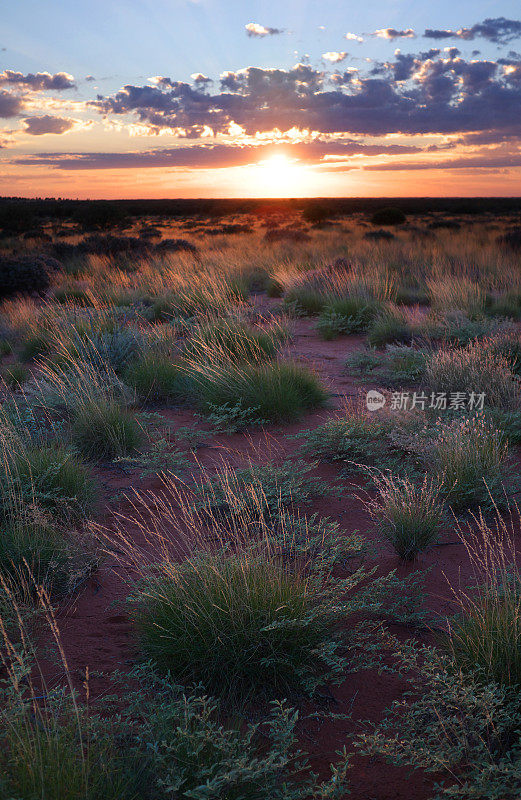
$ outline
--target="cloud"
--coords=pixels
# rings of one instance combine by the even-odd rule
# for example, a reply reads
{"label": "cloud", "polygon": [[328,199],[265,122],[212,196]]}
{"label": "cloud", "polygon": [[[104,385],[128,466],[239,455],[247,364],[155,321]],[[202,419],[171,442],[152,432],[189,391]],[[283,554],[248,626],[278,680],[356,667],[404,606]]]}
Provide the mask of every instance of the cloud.
{"label": "cloud", "polygon": [[376,30],[373,35],[379,38],[385,38],[383,39],[393,40],[399,38],[415,38],[416,35],[413,29],[399,30],[392,28],[385,28]]}
{"label": "cloud", "polygon": [[521,82],[515,67],[503,70],[493,61],[467,61],[450,53],[438,58],[436,49],[425,53],[404,56],[398,53],[395,59],[379,69],[378,77],[359,74],[330,75],[307,64],[298,64],[290,70],[253,67],[223,73],[216,91],[165,78],[156,86],[127,85],[110,97],[100,97],[89,105],[105,115],[134,115],[141,124],[179,131],[184,135],[197,138],[210,132],[227,134],[231,123],[241,126],[247,136],[276,129],[285,131],[295,127],[322,133],[360,134],[378,136],[393,133],[409,135],[466,133],[489,129],[492,120],[497,131],[514,127],[521,130]]}
{"label": "cloud", "polygon": [[85,77],[85,81],[88,82],[95,82],[96,78],[92,75],[88,75],[86,76]]}
{"label": "cloud", "polygon": [[344,159],[357,155],[371,156],[380,155],[403,155],[421,152],[419,147],[399,145],[374,145],[347,139],[343,141],[318,141],[278,145],[235,145],[223,144],[195,145],[170,148],[158,148],[137,152],[114,153],[106,152],[80,153],[43,153],[15,158],[14,163],[19,165],[46,166],[61,170],[88,170],[111,169],[157,168],[185,168],[200,169],[234,167],[257,163],[261,160],[278,153],[282,153],[291,158],[311,160],[325,164],[332,158]]}
{"label": "cloud", "polygon": [[322,54],[322,58],[332,63],[339,63],[343,61],[348,56],[347,52],[341,51],[343,52],[329,51]]}
{"label": "cloud", "polygon": [[389,162],[377,164],[364,165],[364,170],[377,171],[424,170],[429,169],[433,170],[464,169],[494,169],[517,168],[521,167],[521,153],[506,153],[499,155],[493,155],[481,154],[477,156],[465,156],[434,161],[427,160],[415,162]]}
{"label": "cloud", "polygon": [[251,22],[245,25],[245,29],[249,37],[253,37],[262,38],[268,36],[280,34],[284,31],[281,29],[271,27],[267,27],[257,23]]}
{"label": "cloud", "polygon": [[31,135],[38,136],[48,134],[63,134],[69,131],[77,125],[76,119],[64,118],[48,115],[24,118],[23,123],[25,132]]}
{"label": "cloud", "polygon": [[0,73],[0,85],[11,85],[22,88],[26,88],[34,91],[51,90],[55,90],[59,91],[76,87],[73,75],[63,72],[56,73],[52,75],[48,72],[39,72],[35,74],[31,73],[25,75],[20,72],[16,72],[12,70],[6,70]]}
{"label": "cloud", "polygon": [[24,104],[23,99],[10,93],[10,92],[0,89],[0,118],[7,118],[16,116],[22,111]]}
{"label": "cloud", "polygon": [[364,41],[363,37],[354,33],[350,32],[346,33],[344,38],[345,38],[350,41],[356,41],[360,43]]}
{"label": "cloud", "polygon": [[488,18],[481,23],[477,23],[469,28],[462,28],[456,31],[449,29],[426,29],[423,37],[435,39],[456,38],[466,40],[473,40],[476,38],[483,38],[491,42],[498,44],[504,44],[521,37],[521,21],[508,19],[504,17]]}

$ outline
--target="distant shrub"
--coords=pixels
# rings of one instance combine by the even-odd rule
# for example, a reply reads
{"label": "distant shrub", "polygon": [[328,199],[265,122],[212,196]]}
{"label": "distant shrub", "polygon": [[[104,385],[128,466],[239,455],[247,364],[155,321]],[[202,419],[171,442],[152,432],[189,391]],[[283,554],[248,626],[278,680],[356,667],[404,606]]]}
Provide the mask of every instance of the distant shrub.
{"label": "distant shrub", "polygon": [[312,238],[303,230],[292,228],[274,228],[276,229],[267,230],[264,237],[265,241],[269,243],[288,242],[299,243],[308,241]]}
{"label": "distant shrub", "polygon": [[302,211],[302,218],[307,222],[314,225],[319,225],[327,221],[331,215],[331,210],[324,205],[319,203],[308,203]]}
{"label": "distant shrub", "polygon": [[37,258],[31,258],[15,260],[0,257],[0,299],[11,297],[18,294],[44,294],[50,286],[48,271],[44,262]]}
{"label": "distant shrub", "polygon": [[197,253],[198,249],[195,245],[187,240],[180,238],[176,239],[165,239],[155,245],[155,251],[158,253],[164,253],[183,252]]}
{"label": "distant shrub", "polygon": [[377,225],[396,225],[403,224],[406,220],[406,215],[400,208],[392,207],[387,207],[376,210],[371,217],[372,224]]}
{"label": "distant shrub", "polygon": [[389,231],[385,230],[377,230],[373,231],[369,231],[364,234],[364,239],[371,241],[390,241],[396,239],[395,234]]}
{"label": "distant shrub", "polygon": [[501,246],[517,252],[517,251],[521,250],[521,228],[514,228],[513,230],[509,231],[502,235],[498,237],[497,242]]}

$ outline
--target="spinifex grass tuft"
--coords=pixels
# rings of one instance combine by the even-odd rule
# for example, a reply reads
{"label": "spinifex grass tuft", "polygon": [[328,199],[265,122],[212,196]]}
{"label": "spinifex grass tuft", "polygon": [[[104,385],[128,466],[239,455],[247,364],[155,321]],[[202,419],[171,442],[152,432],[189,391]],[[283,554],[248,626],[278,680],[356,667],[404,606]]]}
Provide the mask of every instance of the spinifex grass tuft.
{"label": "spinifex grass tuft", "polygon": [[178,565],[171,563],[160,565],[155,576],[146,583],[137,599],[133,615],[145,654],[179,683],[201,683],[207,691],[242,699],[255,696],[282,696],[303,686],[320,665],[320,648],[331,634],[331,621],[327,615],[315,612],[317,597],[309,580],[274,560],[253,556],[226,556],[203,552]]}
{"label": "spinifex grass tuft", "polygon": [[375,522],[378,533],[391,544],[399,557],[406,561],[414,560],[422,552],[439,540],[445,518],[445,511],[439,496],[439,485],[426,477],[419,486],[406,478],[398,478],[384,474],[374,474],[373,478],[378,494],[376,498],[365,502],[365,506]]}

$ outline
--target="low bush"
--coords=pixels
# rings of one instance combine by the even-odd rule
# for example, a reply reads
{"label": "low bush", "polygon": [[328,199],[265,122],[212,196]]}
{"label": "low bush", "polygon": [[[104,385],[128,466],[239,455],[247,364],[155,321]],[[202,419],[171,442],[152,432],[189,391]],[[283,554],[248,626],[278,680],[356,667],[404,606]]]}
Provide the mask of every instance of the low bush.
{"label": "low bush", "polygon": [[329,301],[322,311],[317,324],[317,330],[324,339],[331,340],[338,336],[365,331],[377,314],[380,304],[365,297],[353,295],[349,297],[337,298]]}
{"label": "low bush", "polygon": [[76,410],[72,420],[71,427],[72,441],[81,453],[89,458],[112,459],[129,455],[137,449],[143,440],[143,431],[134,415],[113,401],[92,401],[84,404]]}
{"label": "low bush", "polygon": [[331,298],[330,295],[318,290],[309,287],[305,285],[297,285],[287,290],[284,296],[284,303],[293,307],[298,313],[309,316],[313,316],[321,313]]}
{"label": "low bush", "polygon": [[368,327],[368,342],[371,347],[381,347],[387,344],[406,343],[410,342],[412,336],[410,327],[406,316],[403,311],[396,307],[390,306],[381,311],[374,319]]}
{"label": "low bush", "polygon": [[215,554],[202,554],[178,565],[168,564],[146,583],[133,606],[133,617],[145,654],[175,681],[180,683],[201,684],[206,691],[243,700],[260,695],[281,697],[312,682],[322,666],[322,652],[333,631],[332,617],[325,608],[321,608],[316,591],[306,578],[290,571],[281,564],[266,558],[223,556]]}
{"label": "low bush", "polygon": [[166,355],[147,353],[135,361],[128,367],[123,376],[126,383],[135,389],[141,401],[161,401],[168,402],[186,399],[187,391],[187,378],[186,373],[179,364]]}
{"label": "low bush", "polygon": [[196,398],[203,411],[215,413],[217,409],[227,405],[232,406],[240,402],[243,408],[258,409],[260,418],[272,422],[281,422],[296,419],[304,412],[323,405],[327,399],[327,394],[317,375],[305,367],[295,363],[275,361],[267,364],[221,365],[190,364],[187,371],[194,388]]}
{"label": "low bush", "polygon": [[507,457],[508,448],[504,435],[488,420],[478,417],[470,417],[439,425],[432,452],[428,454],[428,462],[441,485],[440,491],[454,511],[458,513],[480,506],[491,506],[493,502],[501,505],[505,500],[505,492],[503,486],[508,480]]}
{"label": "low bush", "polygon": [[489,407],[510,408],[518,406],[521,397],[518,384],[513,375],[508,360],[480,342],[476,342],[465,348],[453,350],[441,349],[431,354],[426,360],[425,382],[429,389],[437,393],[445,393],[449,396],[456,393],[467,398],[473,393],[476,397],[481,394],[485,395],[484,401]]}
{"label": "low bush", "polygon": [[41,512],[35,511],[32,515],[28,514],[4,525],[0,539],[0,575],[16,595],[27,601],[36,586],[43,587],[49,596],[54,597],[60,596],[66,591],[72,569],[70,548],[64,532],[50,522]]}
{"label": "low bush", "polygon": [[269,359],[275,356],[280,345],[287,335],[282,326],[273,326],[264,328],[252,326],[239,321],[229,320],[224,320],[206,324],[201,326],[193,332],[191,339],[185,349],[185,357],[190,359],[195,358],[201,360],[207,358],[213,361],[220,358],[237,361],[257,361]]}
{"label": "low bush", "polygon": [[0,511],[8,518],[20,515],[26,506],[34,505],[39,508],[45,509],[58,518],[73,519],[82,517],[89,513],[95,505],[98,489],[96,483],[82,462],[68,450],[59,444],[53,444],[43,447],[22,447],[15,452],[9,453],[4,461],[0,486]]}
{"label": "low bush", "polygon": [[445,518],[445,511],[439,496],[439,486],[431,480],[426,478],[419,485],[406,478],[401,479],[382,473],[372,476],[378,493],[376,499],[367,500],[365,505],[376,524],[377,532],[382,538],[390,543],[399,557],[406,561],[414,560],[420,553],[438,541]]}
{"label": "low bush", "polygon": [[426,361],[428,355],[426,351],[405,345],[387,345],[385,351],[369,350],[355,352],[346,361],[347,368],[355,373],[365,377],[370,376],[383,385],[391,387],[399,387],[420,382],[424,377]]}
{"label": "low bush", "polygon": [[0,258],[0,299],[11,297],[18,294],[45,294],[50,284],[47,267],[42,259],[30,258],[17,260],[4,258]]}

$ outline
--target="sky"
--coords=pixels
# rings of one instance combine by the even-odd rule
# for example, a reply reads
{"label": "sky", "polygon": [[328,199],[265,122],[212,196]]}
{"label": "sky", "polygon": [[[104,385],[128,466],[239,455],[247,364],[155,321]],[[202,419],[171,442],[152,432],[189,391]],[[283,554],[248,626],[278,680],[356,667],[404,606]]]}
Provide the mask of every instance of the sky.
{"label": "sky", "polygon": [[0,18],[0,196],[95,198],[365,196],[516,196],[521,194],[521,5],[520,0],[415,0],[373,0],[363,3],[346,0],[269,0],[249,3],[231,0],[3,0]]}

